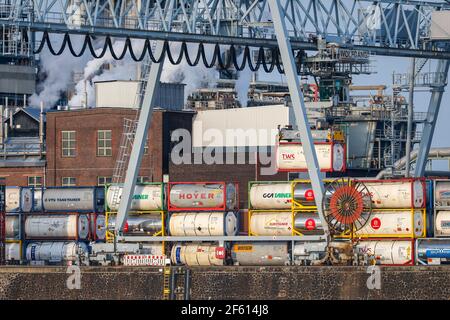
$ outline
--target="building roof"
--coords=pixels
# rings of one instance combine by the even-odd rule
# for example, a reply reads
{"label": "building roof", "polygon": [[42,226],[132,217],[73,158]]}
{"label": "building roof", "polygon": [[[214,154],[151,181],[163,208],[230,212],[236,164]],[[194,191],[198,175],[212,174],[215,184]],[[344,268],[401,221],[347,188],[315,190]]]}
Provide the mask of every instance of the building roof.
{"label": "building roof", "polygon": [[[21,112],[23,112],[25,113],[38,122],[40,122],[40,108],[33,107],[27,106],[29,107],[20,108],[16,110],[13,114],[13,117],[17,114]],[[5,118],[4,121],[5,122],[9,121],[10,116],[9,116]],[[45,112],[43,113],[44,117],[43,118],[45,123],[46,119]]]}

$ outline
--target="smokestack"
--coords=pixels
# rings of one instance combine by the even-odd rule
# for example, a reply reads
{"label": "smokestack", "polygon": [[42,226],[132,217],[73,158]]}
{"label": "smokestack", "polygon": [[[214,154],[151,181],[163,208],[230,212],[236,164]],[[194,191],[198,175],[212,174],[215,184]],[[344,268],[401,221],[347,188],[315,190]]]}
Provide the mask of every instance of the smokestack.
{"label": "smokestack", "polygon": [[40,103],[40,107],[39,126],[39,137],[40,149],[40,153],[42,156],[44,141],[44,115],[43,117],[44,109],[44,104],[42,100]]}
{"label": "smokestack", "polygon": [[87,100],[88,102],[87,98],[88,100],[87,94],[86,79],[84,79],[84,92],[83,107],[86,108],[87,108]]}
{"label": "smokestack", "polygon": [[26,94],[24,94],[23,97],[23,107],[26,107],[26,100],[27,102]]}
{"label": "smokestack", "polygon": [[13,128],[13,110],[11,107],[9,110],[9,118],[10,116],[9,121],[9,125],[12,130]]}

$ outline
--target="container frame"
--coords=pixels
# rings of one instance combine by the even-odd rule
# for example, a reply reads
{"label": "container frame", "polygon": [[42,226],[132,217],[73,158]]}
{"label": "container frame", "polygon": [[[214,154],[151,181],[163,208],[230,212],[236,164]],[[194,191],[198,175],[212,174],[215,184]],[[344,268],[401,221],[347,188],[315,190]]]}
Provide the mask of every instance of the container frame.
{"label": "container frame", "polygon": [[[24,217],[23,222],[23,237],[24,241],[29,242],[50,242],[63,241],[88,242],[92,240],[91,229],[91,218],[89,213],[79,212],[69,212],[61,213],[48,212],[42,213],[29,214]],[[71,215],[77,215],[77,223],[76,228],[77,232],[76,237],[59,237],[55,238],[49,237],[33,237],[31,238],[27,236],[25,228],[26,219],[29,217],[40,216],[60,216],[64,217]],[[88,222],[88,233],[87,238],[83,239],[79,237],[79,215],[83,215],[87,216]]]}
{"label": "container frame", "polygon": [[[161,185],[161,200],[162,206],[163,207],[158,210],[151,210],[154,211],[165,211],[167,206],[166,185],[168,183],[162,182],[146,182],[142,183],[136,184],[136,186],[158,185]],[[105,198],[104,208],[105,212],[111,212],[109,213],[118,212],[111,209],[108,205],[107,194],[108,189],[112,186],[118,186],[123,188],[124,183],[111,183],[104,186]],[[131,210],[128,212],[133,213],[141,212],[139,211],[141,210]],[[142,212],[146,212],[147,211],[140,211]]]}
{"label": "container frame", "polygon": [[[224,236],[234,236],[238,235],[240,231],[239,227],[240,223],[240,219],[241,219],[239,211],[234,211],[228,210],[230,211],[217,212],[219,211],[212,211],[210,212],[217,213],[222,213],[224,217],[229,213],[231,213],[235,216],[236,220],[236,230],[235,234],[231,235],[221,235]],[[175,214],[184,213],[182,212],[168,212],[165,218],[166,221],[165,226],[166,233],[165,234],[169,236],[173,236],[170,232],[170,220],[172,215]],[[206,213],[208,213],[204,211],[198,211],[196,212],[188,211],[187,214]],[[223,228],[225,231],[226,223],[225,219],[224,218],[223,224]],[[181,235],[177,236],[175,237],[184,237]],[[196,237],[194,236],[185,236],[188,237]],[[216,236],[210,236],[213,237],[218,237]]]}
{"label": "container frame", "polygon": [[[230,182],[222,181],[205,181],[195,182],[189,181],[191,182],[169,182],[166,184],[167,190],[167,209],[169,212],[198,211],[235,211],[239,210],[240,203],[239,190],[239,183],[231,181]],[[211,185],[218,184],[223,185],[223,194],[224,200],[220,207],[215,207],[193,208],[185,208],[175,207],[171,205],[171,201],[170,197],[171,189],[173,185],[179,185],[181,184],[206,185]],[[227,187],[226,189],[227,184],[233,184],[235,188],[235,196],[236,194],[235,202],[236,204],[234,208],[227,208]]]}
{"label": "container frame", "polygon": [[[73,212],[84,213],[88,214],[93,212],[98,213],[104,213],[104,205],[96,205],[98,197],[98,193],[103,192],[103,201],[106,201],[103,187],[95,186],[60,186],[54,187],[46,187],[42,194],[42,212],[47,213],[69,213]],[[58,210],[48,210],[45,206],[44,195],[45,197],[45,191],[50,190],[54,190],[56,189],[93,189],[94,191],[93,203],[92,203],[94,210],[89,209],[87,210],[74,209],[74,208]]]}
{"label": "container frame", "polygon": [[[273,210],[271,209],[263,209],[253,208],[252,204],[251,203],[250,191],[252,186],[254,185],[271,184],[291,184],[291,181],[249,181],[248,184],[248,210],[257,211],[268,211]],[[292,194],[292,185],[291,188],[291,194],[290,201],[292,202],[293,195]],[[272,209],[274,210],[287,210],[289,209]],[[291,206],[292,208],[292,203]]]}
{"label": "container frame", "polygon": [[[32,213],[34,210],[34,188],[32,187],[24,186],[26,187],[20,186],[5,186],[5,210],[6,214],[15,213]],[[6,197],[6,193],[8,188],[19,188],[19,206],[18,210],[7,211],[6,206],[7,201]],[[24,189],[29,189],[31,193],[31,207],[30,211],[23,211],[23,198],[22,194]]]}
{"label": "container frame", "polygon": [[[381,265],[376,264],[376,266],[397,267],[405,267],[412,266],[416,265],[416,251],[415,244],[416,242],[414,238],[373,238],[369,239],[360,239],[363,241],[390,241],[388,240],[395,241],[407,241],[411,243],[411,260],[404,264],[379,264]],[[352,243],[358,243],[358,240],[354,239]]]}
{"label": "container frame", "polygon": [[[372,212],[375,213],[381,213],[385,211],[394,212],[398,212],[409,211],[412,218],[411,232],[406,234],[397,235],[393,234],[358,234],[352,231],[335,236],[333,236],[337,239],[354,239],[352,240],[359,239],[408,239],[425,238],[426,236],[427,221],[426,220],[426,208],[413,208],[401,209],[398,208],[394,209],[373,209]],[[414,221],[413,217],[416,210],[421,212],[424,223],[422,230],[422,234],[419,236],[414,236]],[[368,225],[370,218],[364,227]]]}
{"label": "container frame", "polygon": [[[330,169],[324,169],[320,168],[320,172],[346,172],[347,168],[347,147],[345,142],[330,141],[328,142],[322,141],[314,142],[314,145],[331,145],[331,152]],[[275,146],[276,164],[277,172],[307,172],[308,170],[307,168],[303,169],[280,169],[278,161],[278,151],[279,145],[302,145],[302,142],[288,142],[278,141]],[[333,170],[334,155],[333,148],[335,144],[342,145],[343,149],[343,166],[341,170]]]}
{"label": "container frame", "polygon": [[[18,265],[22,264],[25,259],[24,254],[24,244],[22,240],[7,240],[9,239],[5,240],[5,259],[6,265]],[[18,243],[20,246],[20,260],[6,260],[6,244],[12,244],[14,243]],[[16,263],[10,263],[12,262],[18,262]]]}
{"label": "container frame", "polygon": [[[133,213],[128,215],[128,216],[132,215],[139,216],[137,215],[152,214],[156,214],[154,213],[160,214],[161,218],[161,230],[155,233],[156,234],[147,235],[145,236],[152,237],[156,237],[165,236],[165,218],[166,212],[162,210],[158,211],[139,211],[139,214],[138,214],[134,212]],[[105,242],[110,243],[114,242],[114,231],[112,231],[108,229],[109,221],[109,217],[112,215],[116,216],[118,212],[106,212],[105,215],[105,219],[106,233]],[[129,237],[133,237],[133,235],[126,235]]]}
{"label": "container frame", "polygon": [[6,221],[7,217],[14,216],[18,216],[19,220],[19,233],[18,238],[10,238],[6,237],[6,229],[5,232],[5,241],[22,241],[24,237],[24,219],[25,215],[29,215],[24,213],[18,212],[9,212],[5,214],[5,227],[6,225]]}

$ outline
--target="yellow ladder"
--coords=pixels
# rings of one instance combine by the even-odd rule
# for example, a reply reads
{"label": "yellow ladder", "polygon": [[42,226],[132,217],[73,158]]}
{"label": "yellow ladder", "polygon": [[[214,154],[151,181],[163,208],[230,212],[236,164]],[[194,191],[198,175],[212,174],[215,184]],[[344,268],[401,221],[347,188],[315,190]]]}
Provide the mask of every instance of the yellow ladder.
{"label": "yellow ladder", "polygon": [[165,266],[163,270],[163,300],[169,300],[170,298],[170,284],[171,270],[170,266]]}

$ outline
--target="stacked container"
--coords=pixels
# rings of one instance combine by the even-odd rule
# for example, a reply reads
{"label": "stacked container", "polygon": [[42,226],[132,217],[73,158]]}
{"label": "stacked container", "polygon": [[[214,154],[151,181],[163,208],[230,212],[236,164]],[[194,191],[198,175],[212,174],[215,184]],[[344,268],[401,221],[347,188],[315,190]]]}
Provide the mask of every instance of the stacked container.
{"label": "stacked container", "polygon": [[422,239],[418,239],[416,244],[417,248],[416,252],[418,263],[423,264],[448,264],[450,261],[450,180],[437,179],[433,181],[433,198],[432,202],[434,206],[432,213],[433,229],[435,238]]}
{"label": "stacked container", "polygon": [[374,263],[385,265],[410,265],[414,264],[415,257],[414,248],[415,244],[414,239],[426,237],[426,187],[424,179],[405,178],[407,179],[383,180],[360,180],[367,188],[370,193],[372,201],[372,212],[365,226],[358,230],[343,236],[352,238],[356,243],[356,253],[363,254],[370,257]]}
{"label": "stacked container", "polygon": [[[166,212],[165,197],[165,184],[161,182],[147,183],[136,185],[132,198],[130,209],[123,230],[124,235],[130,238],[134,236],[165,236],[165,230],[164,225]],[[123,185],[114,184],[106,186],[106,225],[107,227],[106,238],[108,242],[112,242],[114,238],[114,232],[117,214],[119,208],[123,190]],[[149,254],[156,255],[163,255],[164,251],[163,242],[153,242],[147,246]]]}
{"label": "stacked container", "polygon": [[216,243],[210,242],[204,243],[192,242],[192,238],[199,237],[233,236],[237,234],[239,222],[238,212],[239,208],[238,187],[237,183],[219,182],[170,182],[167,186],[168,204],[167,229],[169,236],[186,237],[191,243],[183,242],[174,244],[171,250],[171,259],[174,264],[201,265],[224,265],[225,249]]}
{"label": "stacked container", "polygon": [[81,257],[88,253],[88,241],[103,241],[105,236],[104,216],[104,189],[97,187],[50,187],[43,189],[36,189],[33,201],[33,212],[26,215],[23,220],[23,228],[25,243],[24,248],[26,260],[33,264],[66,264],[77,263]]}
{"label": "stacked container", "polygon": [[6,210],[5,224],[6,244],[5,246],[6,260],[8,264],[19,264],[23,259],[22,253],[24,236],[23,229],[23,218],[33,210],[33,193],[34,195],[33,188],[13,186],[7,186],[5,189],[5,212]]}

